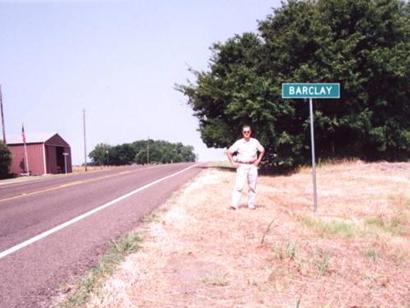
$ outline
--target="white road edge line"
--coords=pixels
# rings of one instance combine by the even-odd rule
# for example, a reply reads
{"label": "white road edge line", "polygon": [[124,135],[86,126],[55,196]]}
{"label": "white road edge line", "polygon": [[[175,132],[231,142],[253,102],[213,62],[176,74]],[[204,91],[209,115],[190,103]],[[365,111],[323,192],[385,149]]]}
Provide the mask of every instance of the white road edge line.
{"label": "white road edge line", "polygon": [[31,238],[4,251],[0,253],[0,259],[1,259],[9,255],[38,241],[47,237],[52,234],[57,232],[67,227],[88,217],[125,199],[133,195],[150,187],[170,178],[182,173],[201,164],[195,164],[177,172],[167,176],[154,181],[113,200],[98,207],[83,214],[61,224]]}

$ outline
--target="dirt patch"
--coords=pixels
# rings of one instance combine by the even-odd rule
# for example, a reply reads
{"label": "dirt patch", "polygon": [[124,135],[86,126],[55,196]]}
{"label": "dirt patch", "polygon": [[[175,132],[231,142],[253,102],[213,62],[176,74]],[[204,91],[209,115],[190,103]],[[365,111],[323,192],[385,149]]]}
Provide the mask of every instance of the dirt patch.
{"label": "dirt patch", "polygon": [[144,240],[143,249],[129,257],[98,294],[94,294],[87,307],[259,307],[296,306],[298,302],[302,307],[323,306],[407,306],[410,301],[410,186],[410,164],[403,164],[351,162],[318,167],[318,210],[315,214],[310,209],[312,201],[310,169],[303,169],[293,176],[259,177],[257,209],[253,211],[243,207],[236,211],[228,210],[235,175],[231,172],[209,169],[204,171],[148,219],[139,230]]}

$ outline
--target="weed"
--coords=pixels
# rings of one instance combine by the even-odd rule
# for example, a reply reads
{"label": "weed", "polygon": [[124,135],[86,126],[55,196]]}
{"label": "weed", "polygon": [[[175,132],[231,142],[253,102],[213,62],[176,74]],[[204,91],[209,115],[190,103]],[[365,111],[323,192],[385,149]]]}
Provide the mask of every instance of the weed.
{"label": "weed", "polygon": [[254,279],[248,279],[248,285],[254,286],[258,286],[258,282]]}
{"label": "weed", "polygon": [[141,238],[136,234],[127,234],[127,235],[121,238],[120,240],[113,242],[113,247],[111,251],[112,254],[124,256],[137,251],[140,247]]}
{"label": "weed", "polygon": [[268,225],[266,230],[263,235],[260,243],[263,244],[264,242],[265,237],[266,235],[269,231],[272,225],[275,220],[274,218]]}
{"label": "weed", "polygon": [[405,225],[406,223],[402,215],[398,214],[393,217],[390,220],[389,224],[388,229],[390,233],[395,234],[401,235],[405,233]]}
{"label": "weed", "polygon": [[325,275],[328,270],[330,258],[330,255],[327,253],[321,250],[319,250],[319,257],[315,262],[321,276]]}
{"label": "weed", "polygon": [[149,214],[143,217],[142,222],[145,223],[156,222],[157,224],[160,220],[160,216],[159,215],[155,213],[150,213],[152,214]]}
{"label": "weed", "polygon": [[228,277],[228,273],[225,273],[218,272],[210,274],[209,274],[205,277],[202,280],[203,283],[208,284],[214,286],[227,286],[229,283]]}
{"label": "weed", "polygon": [[390,196],[390,198],[389,198],[392,204],[396,206],[396,208],[401,209],[410,209],[410,197],[404,193],[398,193],[400,194],[395,194]]}
{"label": "weed", "polygon": [[282,244],[278,242],[276,242],[273,249],[274,250],[274,254],[276,259],[283,260],[284,258],[284,256],[282,248]]}
{"label": "weed", "polygon": [[283,243],[276,242],[273,248],[274,254],[276,259],[282,260],[286,258],[289,258],[290,260],[294,260],[296,259],[298,255],[297,244],[296,242],[290,241],[291,242],[287,242],[285,252],[283,247]]}
{"label": "weed", "polygon": [[365,224],[382,231],[388,233],[392,235],[401,236],[407,234],[408,232],[406,225],[406,216],[401,213],[397,213],[396,215],[390,218],[385,218],[384,220],[381,216],[367,218],[365,221]]}
{"label": "weed", "polygon": [[327,272],[329,263],[329,257],[328,255],[324,255],[321,259],[320,258],[317,264],[320,274],[323,275]]}
{"label": "weed", "polygon": [[294,242],[288,242],[287,244],[286,251],[286,255],[289,259],[294,260],[296,258],[297,254],[297,244]]}
{"label": "weed", "polygon": [[376,273],[366,273],[364,277],[364,279],[370,283],[374,283],[378,281],[382,276],[380,274]]}
{"label": "weed", "polygon": [[299,298],[296,303],[296,304],[295,308],[300,308],[301,298]]}
{"label": "weed", "polygon": [[367,257],[373,260],[373,262],[376,262],[379,256],[377,251],[373,249],[370,249],[368,250],[364,253],[366,257]]}
{"label": "weed", "polygon": [[382,218],[378,217],[370,217],[372,218],[367,218],[365,221],[366,224],[375,226],[379,227],[383,227],[384,225],[384,220],[383,222]]}
{"label": "weed", "polygon": [[340,220],[334,220],[327,222],[319,219],[315,219],[308,217],[303,217],[301,220],[303,224],[313,229],[318,232],[322,235],[340,235],[344,237],[348,237],[349,238],[361,234],[360,229],[356,226],[354,224],[350,223]]}
{"label": "weed", "polygon": [[74,293],[69,296],[58,306],[70,308],[84,305],[88,299],[91,293],[96,291],[101,286],[104,279],[112,274],[117,265],[128,255],[138,250],[140,247],[141,238],[136,233],[130,233],[113,242],[106,254],[101,257],[97,265],[88,272],[80,281],[74,289]]}

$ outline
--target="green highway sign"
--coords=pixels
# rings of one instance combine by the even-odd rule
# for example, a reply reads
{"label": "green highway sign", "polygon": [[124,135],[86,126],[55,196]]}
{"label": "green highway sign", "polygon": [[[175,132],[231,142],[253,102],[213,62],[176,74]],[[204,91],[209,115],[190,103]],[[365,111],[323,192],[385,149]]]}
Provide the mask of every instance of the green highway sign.
{"label": "green highway sign", "polygon": [[282,83],[282,99],[303,99],[307,98],[322,99],[340,99],[340,83]]}

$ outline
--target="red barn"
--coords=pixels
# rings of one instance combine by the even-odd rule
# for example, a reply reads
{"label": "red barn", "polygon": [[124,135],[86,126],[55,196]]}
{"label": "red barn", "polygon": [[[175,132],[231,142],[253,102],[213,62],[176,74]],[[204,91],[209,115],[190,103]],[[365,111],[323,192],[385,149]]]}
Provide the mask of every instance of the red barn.
{"label": "red barn", "polygon": [[[29,170],[32,175],[41,175],[49,173],[54,174],[59,173],[72,172],[71,150],[69,144],[60,136],[56,133],[52,134],[34,135],[26,134],[26,141],[28,162]],[[10,168],[10,172],[19,175],[26,172],[25,161],[25,151],[22,136],[14,138],[12,136],[7,144],[12,156],[12,162]]]}

